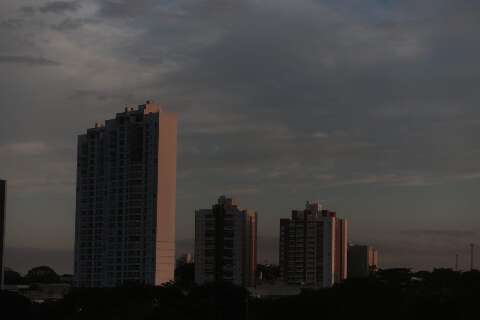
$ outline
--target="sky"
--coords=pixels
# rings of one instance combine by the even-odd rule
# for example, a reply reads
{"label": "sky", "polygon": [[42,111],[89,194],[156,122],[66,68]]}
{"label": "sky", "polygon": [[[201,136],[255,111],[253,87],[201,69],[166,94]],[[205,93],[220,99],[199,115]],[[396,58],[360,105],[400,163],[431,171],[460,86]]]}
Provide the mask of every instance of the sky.
{"label": "sky", "polygon": [[[29,1],[1,0],[0,11],[0,177],[8,180],[7,265],[23,273],[35,265],[50,265],[60,272],[72,272],[72,257],[75,204],[76,137],[97,122],[109,119],[125,108],[153,100],[179,115],[177,191],[177,253],[192,251],[195,209],[210,207],[222,193],[235,198],[241,207],[259,211],[259,262],[277,262],[279,219],[289,217],[292,209],[302,209],[307,201],[319,200],[324,206],[350,221],[350,241],[378,247],[381,267],[409,267],[420,269],[454,266],[456,253],[460,254],[460,268],[469,267],[469,243],[480,243],[480,142],[480,75],[478,31],[480,27],[480,2],[468,0],[136,0]],[[480,267],[480,248],[475,262]]]}

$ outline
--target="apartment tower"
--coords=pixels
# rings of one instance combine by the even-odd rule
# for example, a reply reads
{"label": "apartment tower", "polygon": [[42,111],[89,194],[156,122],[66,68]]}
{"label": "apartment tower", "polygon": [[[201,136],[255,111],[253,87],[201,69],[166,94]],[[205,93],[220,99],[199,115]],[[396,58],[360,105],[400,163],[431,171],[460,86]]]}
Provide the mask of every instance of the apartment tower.
{"label": "apartment tower", "polygon": [[378,269],[378,250],[370,246],[364,245],[350,245],[348,251],[348,278],[358,278],[367,277]]}
{"label": "apartment tower", "polygon": [[221,196],[216,204],[210,209],[197,210],[195,214],[195,282],[199,285],[210,282],[227,282],[246,287],[254,287],[257,258],[257,212],[239,208],[232,199]]}
{"label": "apartment tower", "polygon": [[173,280],[175,260],[176,161],[177,133],[177,118],[175,114],[163,111],[161,107],[152,102],[148,101],[137,108],[129,107],[104,124],[97,124],[78,137],[77,182],[75,241],[74,285],[80,287],[110,287],[128,284],[158,285]]}
{"label": "apartment tower", "polygon": [[323,209],[318,202],[307,202],[305,210],[293,210],[291,219],[280,219],[280,246],[279,259],[281,278],[289,284],[313,287],[331,287],[334,283],[343,281],[347,275],[347,251],[348,229],[346,220],[337,218],[336,213]]}

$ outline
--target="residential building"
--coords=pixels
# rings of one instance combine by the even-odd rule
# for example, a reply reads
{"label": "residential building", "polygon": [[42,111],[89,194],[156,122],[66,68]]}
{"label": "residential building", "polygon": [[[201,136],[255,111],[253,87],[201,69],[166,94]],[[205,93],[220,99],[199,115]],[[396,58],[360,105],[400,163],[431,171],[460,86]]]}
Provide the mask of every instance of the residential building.
{"label": "residential building", "polygon": [[335,225],[335,273],[335,282],[338,283],[343,281],[347,279],[348,271],[348,263],[347,265],[348,257],[348,221],[345,219],[336,218]]}
{"label": "residential building", "polygon": [[378,250],[370,246],[364,245],[350,245],[348,251],[348,278],[356,278],[367,277],[378,269]]}
{"label": "residential building", "polygon": [[193,257],[191,253],[187,253],[180,255],[176,260],[176,267],[178,267],[182,266],[186,264],[192,264],[193,262]]}
{"label": "residential building", "polygon": [[232,199],[221,196],[216,204],[210,209],[197,210],[195,214],[195,283],[200,284],[211,282],[227,282],[246,287],[255,287],[257,256],[257,213],[246,209],[240,209]]}
{"label": "residential building", "polygon": [[78,137],[77,180],[74,281],[76,287],[110,287],[127,284],[158,285],[173,280],[175,263],[176,162],[177,134],[177,116],[173,113],[167,112],[150,100],[137,108],[127,107],[113,119],[108,120],[103,124],[97,124]]}
{"label": "residential building", "polygon": [[283,280],[289,284],[313,287],[330,287],[336,282],[341,282],[346,278],[347,248],[346,244],[348,240],[348,226],[346,220],[337,218],[336,213],[323,209],[318,202],[307,202],[305,210],[293,210],[291,219],[280,219],[280,250],[279,255],[280,273]]}

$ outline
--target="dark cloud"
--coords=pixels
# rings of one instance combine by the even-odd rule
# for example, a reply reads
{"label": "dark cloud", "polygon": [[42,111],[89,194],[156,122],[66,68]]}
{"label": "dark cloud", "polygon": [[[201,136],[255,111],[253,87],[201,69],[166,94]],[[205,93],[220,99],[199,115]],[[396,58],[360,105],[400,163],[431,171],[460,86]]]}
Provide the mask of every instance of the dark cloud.
{"label": "dark cloud", "polygon": [[36,11],[34,7],[30,6],[22,6],[20,9],[21,12],[28,15],[33,15],[35,12]]}
{"label": "dark cloud", "polygon": [[72,31],[82,27],[83,26],[94,22],[94,20],[92,19],[78,19],[66,18],[59,23],[53,26],[54,31],[55,30],[64,32],[65,31]]}
{"label": "dark cloud", "polygon": [[477,232],[470,230],[450,230],[446,229],[442,230],[432,229],[415,229],[403,231],[403,234],[416,237],[421,237],[425,236],[429,237],[448,238],[472,238],[476,236]]}
{"label": "dark cloud", "polygon": [[68,12],[72,12],[77,10],[81,7],[78,1],[51,1],[53,2],[48,2],[42,6],[38,7],[38,11],[44,13],[53,13],[58,14]]}
{"label": "dark cloud", "polygon": [[16,18],[14,19],[8,19],[1,21],[0,22],[0,28],[8,29],[10,30],[14,30],[24,26],[24,20]]}
{"label": "dark cloud", "polygon": [[57,66],[61,64],[57,62],[56,61],[41,57],[31,56],[16,56],[4,55],[0,55],[0,64],[16,64],[32,66]]}
{"label": "dark cloud", "polygon": [[115,93],[102,91],[90,90],[75,90],[69,98],[69,100],[74,101],[89,99],[100,101],[105,101],[119,99],[126,101],[134,100],[131,93]]}
{"label": "dark cloud", "polygon": [[121,0],[103,0],[99,2],[101,7],[99,11],[100,16],[108,17],[121,18],[133,17],[138,16],[154,7],[156,3],[162,2],[164,1],[142,0],[135,1]]}

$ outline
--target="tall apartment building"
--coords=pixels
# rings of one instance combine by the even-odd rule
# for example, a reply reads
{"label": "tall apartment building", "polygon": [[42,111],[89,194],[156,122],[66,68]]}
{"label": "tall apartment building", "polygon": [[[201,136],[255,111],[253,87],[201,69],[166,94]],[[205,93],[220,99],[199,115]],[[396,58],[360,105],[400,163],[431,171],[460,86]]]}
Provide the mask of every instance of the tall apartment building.
{"label": "tall apartment building", "polygon": [[0,290],[2,290],[4,282],[4,255],[5,227],[6,205],[6,192],[7,182],[4,180],[0,180]]}
{"label": "tall apartment building", "polygon": [[336,218],[336,213],[327,210],[323,210],[318,202],[311,203],[307,202],[305,210],[293,210],[291,219],[280,219],[280,245],[279,260],[281,277],[286,282],[290,284],[318,287],[330,287],[336,282],[340,282],[347,277],[347,251],[348,233],[347,220]]}
{"label": "tall apartment building", "polygon": [[348,273],[348,222],[346,219],[342,219],[336,218],[335,223],[335,262],[334,282],[338,283],[343,281],[347,279]]}
{"label": "tall apartment building", "polygon": [[160,106],[148,101],[137,108],[126,107],[124,112],[116,114],[115,119],[107,120],[104,125],[97,124],[78,137],[77,179],[74,284],[79,287],[110,287],[131,283],[151,285],[159,285],[174,279],[175,252],[176,168],[177,121],[176,114],[163,111]]}
{"label": "tall apartment building", "polygon": [[257,212],[239,208],[232,199],[221,196],[216,204],[210,209],[197,210],[195,214],[195,282],[199,284],[221,281],[230,282],[240,286],[249,287],[255,286],[255,279],[257,259]]}
{"label": "tall apartment building", "polygon": [[378,269],[378,250],[370,246],[364,245],[350,245],[348,251],[348,277],[355,278],[368,277],[370,274]]}

